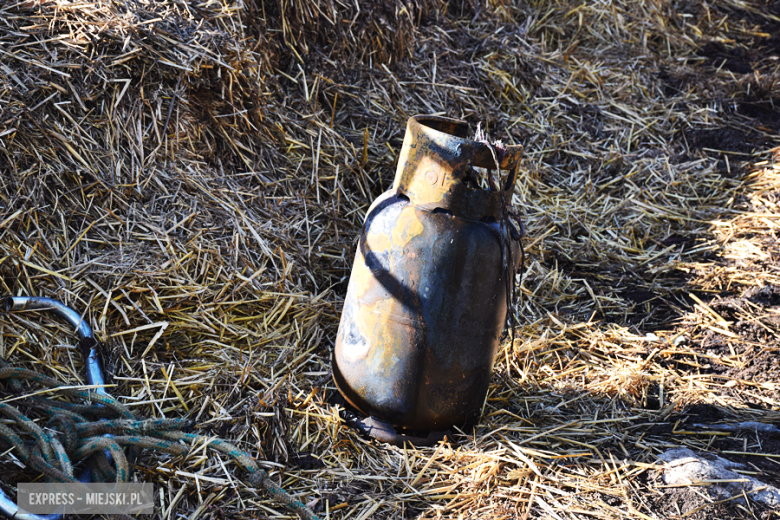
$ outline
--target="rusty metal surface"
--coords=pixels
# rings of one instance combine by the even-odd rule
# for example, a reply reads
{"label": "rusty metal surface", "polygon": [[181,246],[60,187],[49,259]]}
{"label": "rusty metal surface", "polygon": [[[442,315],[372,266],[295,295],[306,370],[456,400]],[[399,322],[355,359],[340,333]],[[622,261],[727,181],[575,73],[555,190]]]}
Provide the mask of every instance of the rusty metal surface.
{"label": "rusty metal surface", "polygon": [[[506,313],[506,275],[502,251],[505,229],[499,223],[502,213],[500,192],[467,188],[464,182],[469,166],[490,166],[496,164],[488,146],[465,139],[466,125],[456,120],[416,116],[410,120],[393,188],[378,198],[370,208],[362,230],[336,341],[334,378],[341,393],[355,408],[385,424],[415,430],[440,430],[478,418],[485,397]],[[520,154],[519,147],[506,149],[500,158],[502,168],[514,169]]]}
{"label": "rusty metal surface", "polygon": [[[501,192],[470,189],[465,181],[470,173],[470,167],[479,167],[495,169],[496,159],[501,169],[513,171],[505,186],[510,186],[504,197],[510,198],[517,172],[516,167],[522,154],[522,146],[511,146],[493,150],[485,143],[467,139],[468,125],[463,122],[447,118],[432,116],[415,116],[409,120],[404,141],[400,155],[393,190],[407,195],[415,206],[428,209],[440,208],[449,210],[460,217],[478,220],[485,217],[493,217],[497,222],[502,216]],[[501,156],[494,158],[493,152]]]}

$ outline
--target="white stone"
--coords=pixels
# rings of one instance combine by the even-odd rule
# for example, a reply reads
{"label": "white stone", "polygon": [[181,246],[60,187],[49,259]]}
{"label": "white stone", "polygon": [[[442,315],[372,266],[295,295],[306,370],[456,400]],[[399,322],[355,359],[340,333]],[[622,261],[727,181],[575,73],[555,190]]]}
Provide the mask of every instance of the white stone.
{"label": "white stone", "polygon": [[708,490],[713,497],[720,500],[730,498],[745,492],[751,499],[774,509],[780,508],[780,489],[762,482],[750,476],[737,473],[732,470],[744,468],[742,464],[736,463],[711,454],[698,454],[687,448],[680,448],[667,451],[658,456],[665,464],[663,471],[663,480],[666,485],[675,486],[684,486],[701,484],[704,480],[711,483],[702,489]]}

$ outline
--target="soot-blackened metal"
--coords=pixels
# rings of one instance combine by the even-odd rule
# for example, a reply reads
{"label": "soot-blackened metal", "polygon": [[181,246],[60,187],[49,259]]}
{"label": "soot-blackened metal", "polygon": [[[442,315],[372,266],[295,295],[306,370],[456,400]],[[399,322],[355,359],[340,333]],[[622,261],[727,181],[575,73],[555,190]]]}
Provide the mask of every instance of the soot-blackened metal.
{"label": "soot-blackened metal", "polygon": [[[411,438],[392,433],[392,427],[428,431],[441,430],[477,419],[485,397],[500,336],[506,316],[506,274],[514,275],[514,266],[506,273],[502,246],[507,230],[501,226],[503,200],[510,200],[522,147],[492,148],[488,144],[467,139],[468,126],[459,120],[431,116],[415,116],[409,120],[393,187],[370,206],[359,241],[336,343],[334,378],[341,393],[355,408],[372,417],[368,431],[383,440],[398,443]],[[514,171],[504,186],[505,192],[474,189],[466,184],[473,166],[495,169],[497,161],[501,169]],[[515,260],[518,256],[519,242],[511,241]],[[412,438],[415,443],[424,443],[426,439]]]}

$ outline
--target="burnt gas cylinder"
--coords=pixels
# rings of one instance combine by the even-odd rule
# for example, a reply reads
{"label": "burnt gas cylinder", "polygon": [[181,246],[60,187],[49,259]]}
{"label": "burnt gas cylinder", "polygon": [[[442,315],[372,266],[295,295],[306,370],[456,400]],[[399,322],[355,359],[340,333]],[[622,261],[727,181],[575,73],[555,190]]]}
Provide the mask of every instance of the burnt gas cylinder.
{"label": "burnt gas cylinder", "polygon": [[[398,432],[402,430],[439,431],[478,419],[486,394],[507,310],[507,282],[514,283],[519,244],[502,224],[505,200],[510,202],[522,147],[499,147],[468,139],[468,126],[465,122],[436,116],[414,116],[408,122],[393,187],[375,200],[369,209],[360,236],[337,336],[333,372],[338,390],[351,405],[370,418],[364,429],[378,438],[397,444],[409,439]],[[473,167],[496,169],[512,171],[504,184],[493,191],[478,188],[472,183]]]}

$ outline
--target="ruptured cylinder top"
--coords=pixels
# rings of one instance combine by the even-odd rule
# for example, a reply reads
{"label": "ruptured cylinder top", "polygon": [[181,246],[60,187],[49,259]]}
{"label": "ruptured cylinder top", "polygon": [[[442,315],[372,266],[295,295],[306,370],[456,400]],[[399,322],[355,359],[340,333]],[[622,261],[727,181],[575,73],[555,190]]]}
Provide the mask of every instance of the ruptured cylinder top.
{"label": "ruptured cylinder top", "polygon": [[408,197],[415,206],[432,210],[438,208],[445,209],[462,218],[479,220],[486,217],[501,218],[501,192],[470,188],[465,181],[472,167],[480,167],[492,170],[507,170],[511,172],[507,181],[501,187],[505,201],[510,198],[523,148],[519,145],[515,146],[490,145],[487,141],[468,140],[469,128],[465,121],[437,116],[425,116],[419,115],[408,119],[407,130],[399,158],[393,190]]}

